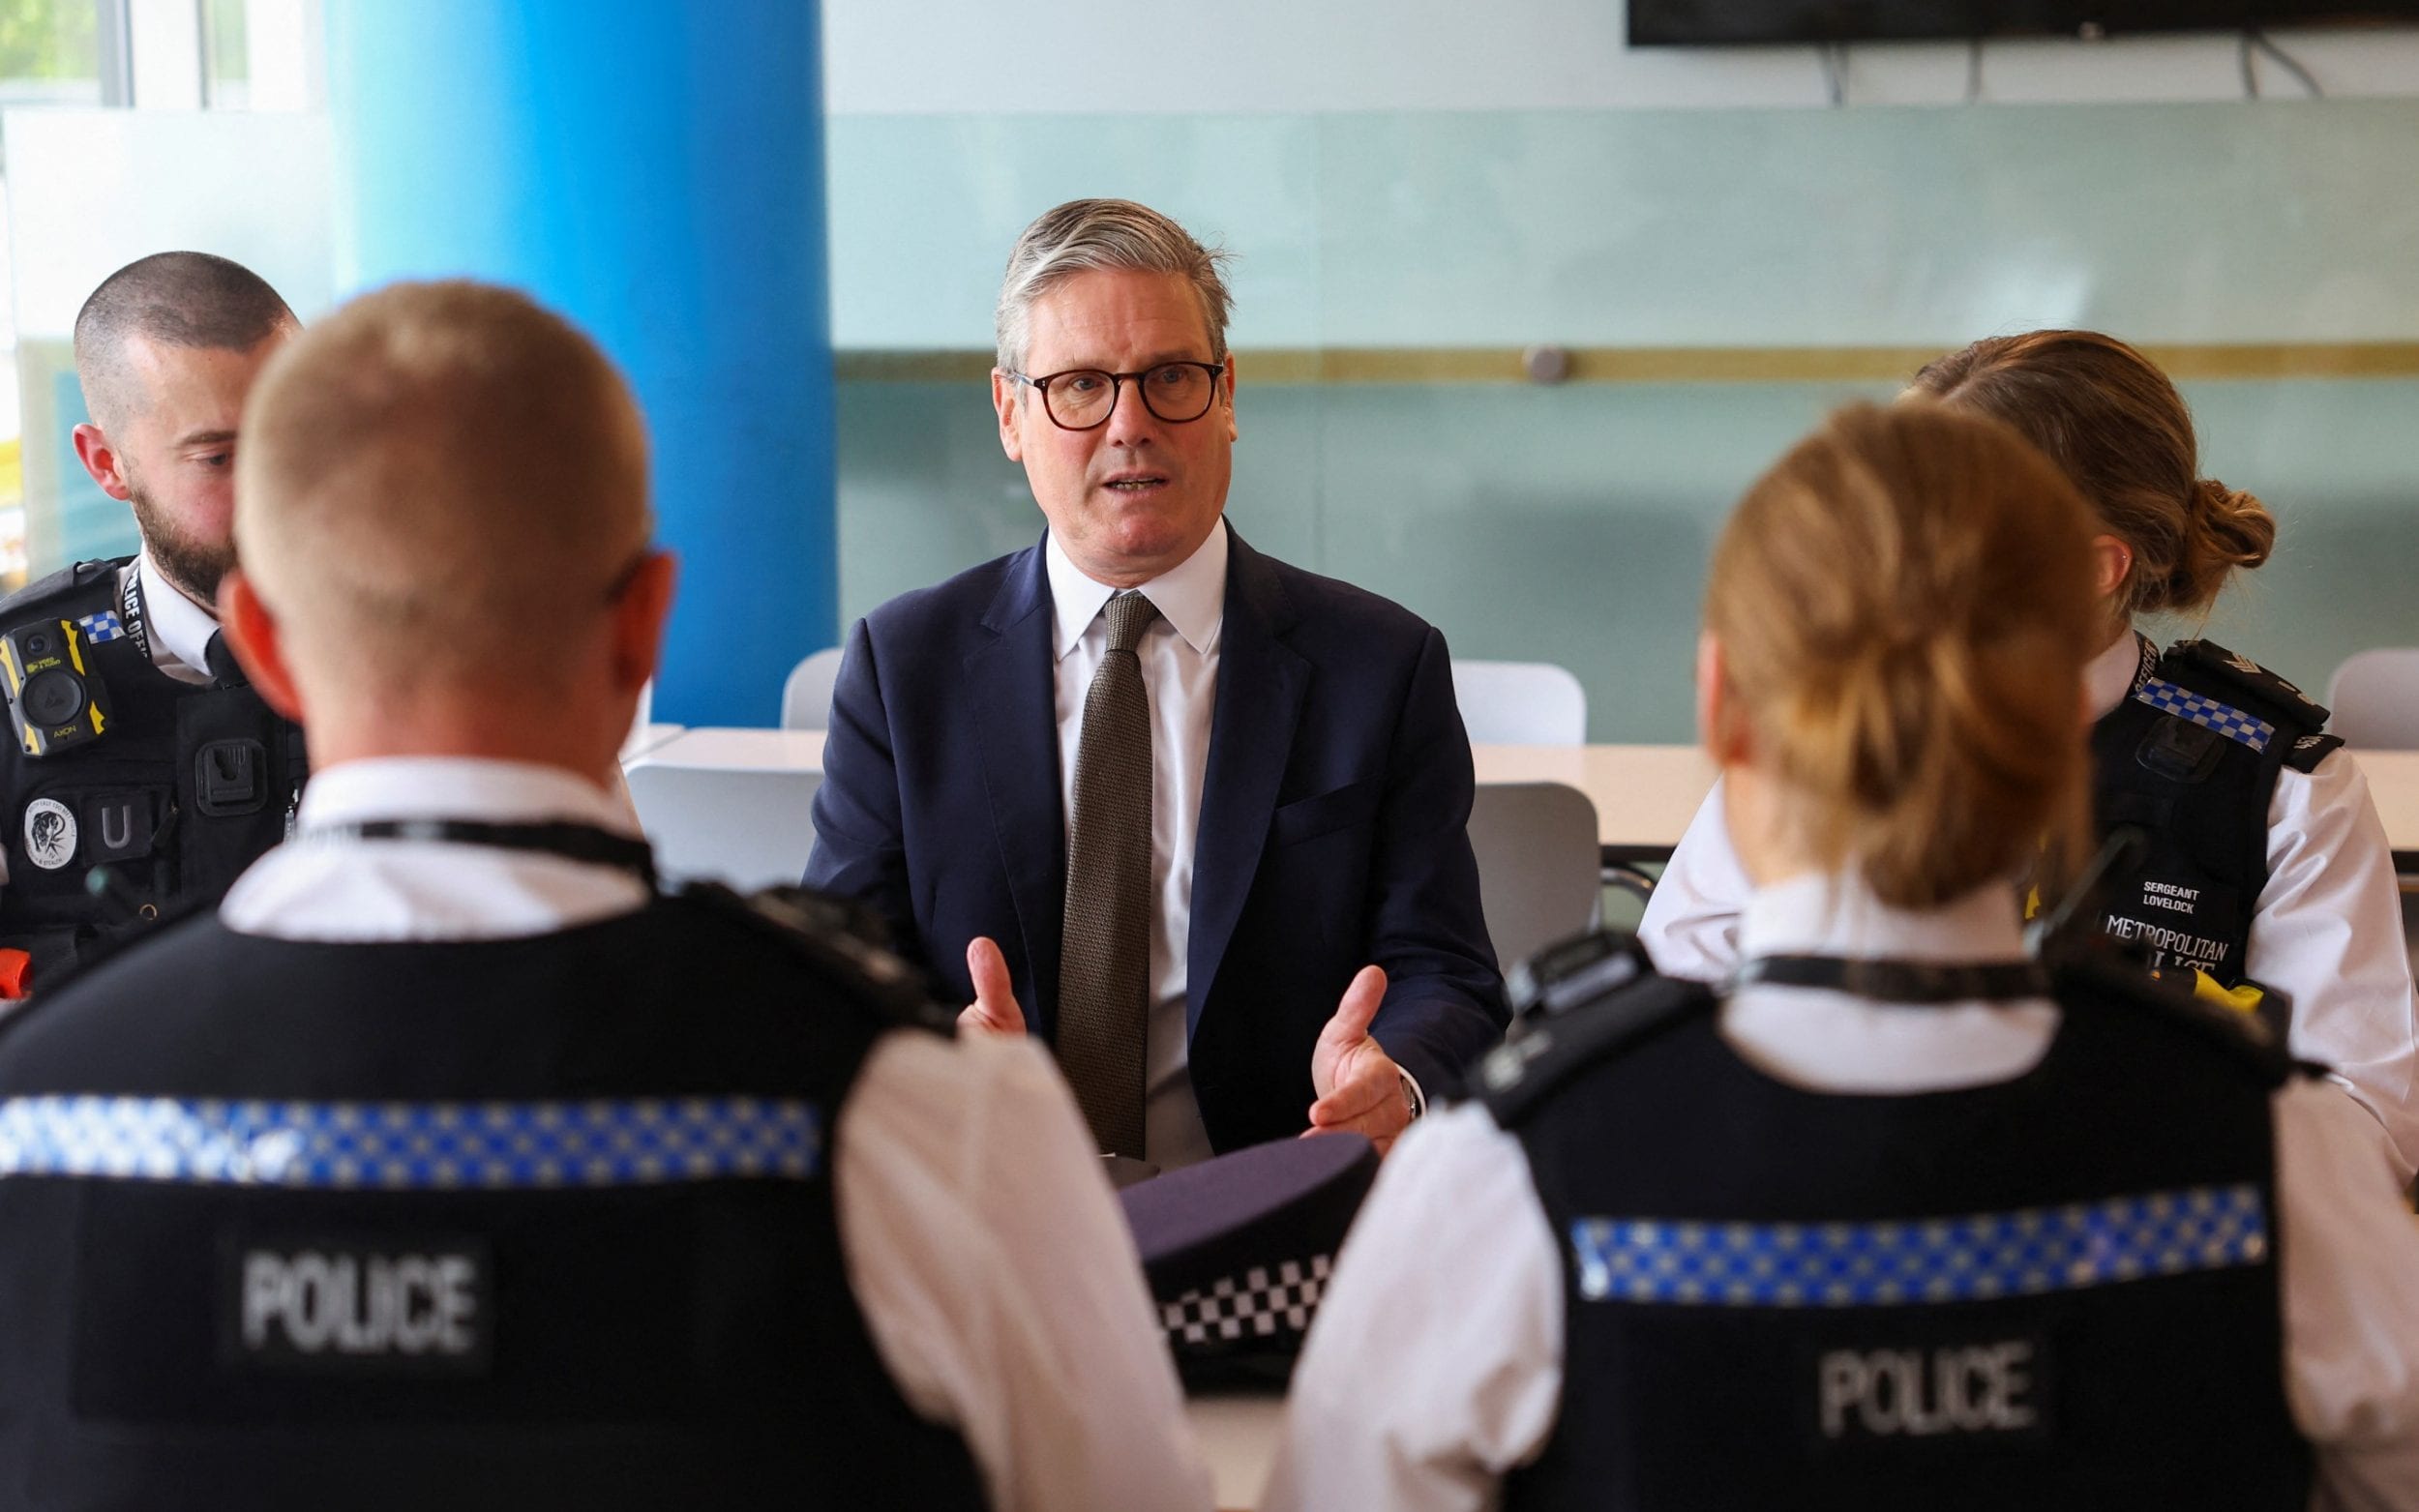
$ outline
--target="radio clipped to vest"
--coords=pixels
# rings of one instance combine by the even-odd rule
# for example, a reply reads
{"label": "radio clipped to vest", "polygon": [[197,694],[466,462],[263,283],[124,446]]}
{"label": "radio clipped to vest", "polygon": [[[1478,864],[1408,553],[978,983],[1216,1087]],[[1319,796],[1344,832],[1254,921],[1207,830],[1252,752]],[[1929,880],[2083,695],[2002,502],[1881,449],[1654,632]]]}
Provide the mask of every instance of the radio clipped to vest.
{"label": "radio clipped to vest", "polygon": [[88,658],[85,637],[75,620],[61,618],[36,621],[0,634],[0,680],[4,680],[14,739],[27,756],[39,758],[97,742],[109,728],[110,714],[106,690]]}

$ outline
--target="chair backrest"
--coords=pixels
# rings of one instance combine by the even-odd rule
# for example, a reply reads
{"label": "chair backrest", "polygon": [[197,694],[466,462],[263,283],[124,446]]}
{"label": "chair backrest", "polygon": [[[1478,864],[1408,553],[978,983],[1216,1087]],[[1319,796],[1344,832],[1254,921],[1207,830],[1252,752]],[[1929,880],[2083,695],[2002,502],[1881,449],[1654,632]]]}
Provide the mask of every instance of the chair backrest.
{"label": "chair backrest", "polygon": [[2419,647],[2365,649],[2349,658],[2334,672],[2326,700],[2333,712],[2328,728],[2354,748],[2404,750],[2419,749]]}
{"label": "chair backrest", "polygon": [[1469,738],[1474,744],[1543,745],[1583,745],[1586,740],[1586,697],[1579,679],[1568,669],[1551,664],[1455,659],[1451,667],[1456,697]]}
{"label": "chair backrest", "polygon": [[643,828],[655,848],[657,868],[667,881],[711,878],[746,892],[770,885],[798,883],[815,844],[811,806],[822,774],[808,769],[685,766],[655,761],[642,756],[625,768],[625,779]]}
{"label": "chair backrest", "polygon": [[827,727],[830,701],[843,655],[841,648],[827,648],[806,657],[789,674],[784,687],[780,725],[781,728],[821,730]]}
{"label": "chair backrest", "polygon": [[1482,785],[1477,788],[1468,831],[1478,866],[1483,914],[1499,962],[1505,970],[1542,948],[1591,928],[1599,907],[1600,854],[1596,808],[1584,792],[1559,783]]}

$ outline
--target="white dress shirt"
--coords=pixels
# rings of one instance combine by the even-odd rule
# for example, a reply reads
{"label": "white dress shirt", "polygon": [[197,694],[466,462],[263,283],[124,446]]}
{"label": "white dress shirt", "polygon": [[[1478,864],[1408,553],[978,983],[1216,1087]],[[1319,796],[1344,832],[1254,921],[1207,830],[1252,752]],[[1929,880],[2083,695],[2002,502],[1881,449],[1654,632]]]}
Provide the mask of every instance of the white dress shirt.
{"label": "white dress shirt", "polygon": [[[878,1043],[834,1127],[834,1176],[841,1238],[854,1294],[885,1365],[916,1411],[963,1433],[997,1509],[1206,1509],[1211,1497],[1131,1241],[1072,1103],[1048,1057],[1029,1040],[898,1033]],[[378,819],[439,817],[502,822],[563,820],[635,834],[626,801],[557,769],[484,760],[414,757],[343,763],[314,775],[300,809],[298,838],[255,862],[226,897],[221,918],[236,932],[294,940],[374,941],[520,937],[572,928],[642,907],[646,890],[626,872],[551,855],[431,843],[314,838],[313,829]]]}
{"label": "white dress shirt", "polygon": [[[2363,774],[2349,753],[2338,749],[2306,774],[2286,765],[2278,775],[2268,814],[2267,881],[2255,902],[2244,962],[2245,975],[2287,993],[2293,1003],[2288,1038],[2293,1054],[2331,1066],[2338,1081],[2375,1117],[2401,1185],[2419,1171],[2419,1004],[2404,935],[2392,854]],[[1727,831],[1718,783],[1687,830],[1650,899],[1639,932],[1650,954],[1665,974],[1711,981],[1725,978],[1738,962],[1738,913],[1750,888]],[[2138,663],[2137,644],[2130,633],[2115,641],[2087,667],[2086,684],[2096,714],[2105,714],[2129,697]]]}
{"label": "white dress shirt", "polygon": [[[1193,867],[1215,699],[1229,548],[1227,528],[1222,519],[1190,558],[1138,588],[1159,612],[1136,648],[1150,711],[1152,766],[1151,874],[1154,900],[1149,948],[1150,997],[1146,1049],[1145,1155],[1164,1170],[1193,1164],[1212,1154],[1188,1075],[1187,964]],[[1071,824],[1084,710],[1090,683],[1106,652],[1109,632],[1103,609],[1115,590],[1083,575],[1052,533],[1044,550],[1055,618],[1055,693],[1063,817]]]}
{"label": "white dress shirt", "polygon": [[[1293,1380],[1286,1434],[1262,1508],[1276,1512],[1337,1508],[1468,1512],[1498,1505],[1502,1477],[1538,1455],[1555,1429],[1562,1386],[1566,1286],[1562,1256],[1518,1143],[1482,1107],[1468,1104],[1426,1120],[1396,1146],[1343,1250]],[[2364,1114],[2324,1084],[2297,1081],[2272,1098],[2287,1400],[2296,1426],[2317,1448],[2317,1507],[2381,1512],[2419,1506],[2419,1227],[2378,1180],[2378,1156]],[[2059,1015],[2049,1001],[1909,1007],[1875,1004],[1836,992],[1759,985],[1743,990],[1721,1009],[1720,1031],[1733,1050],[1770,1076],[1815,1092],[1895,1095],[1987,1084],[2022,1074],[2047,1051]],[[2008,894],[1995,888],[1927,915],[1890,910],[1855,885],[1813,876],[1771,888],[1748,899],[1738,933],[1747,954],[1797,953],[1977,961],[2019,959],[2019,930]]]}

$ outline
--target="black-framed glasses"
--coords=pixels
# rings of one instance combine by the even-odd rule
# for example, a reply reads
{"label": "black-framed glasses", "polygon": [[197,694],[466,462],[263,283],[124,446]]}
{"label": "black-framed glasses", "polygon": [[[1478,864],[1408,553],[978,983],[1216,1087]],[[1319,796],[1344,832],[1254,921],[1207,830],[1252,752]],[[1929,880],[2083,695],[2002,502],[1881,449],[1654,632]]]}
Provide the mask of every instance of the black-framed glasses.
{"label": "black-framed glasses", "polygon": [[1210,407],[1225,365],[1193,361],[1170,361],[1137,371],[1120,373],[1081,368],[1034,377],[1012,371],[1006,375],[1039,391],[1047,416],[1060,429],[1083,431],[1103,426],[1114,412],[1124,382],[1135,381],[1147,409],[1163,423],[1181,424],[1201,418]]}

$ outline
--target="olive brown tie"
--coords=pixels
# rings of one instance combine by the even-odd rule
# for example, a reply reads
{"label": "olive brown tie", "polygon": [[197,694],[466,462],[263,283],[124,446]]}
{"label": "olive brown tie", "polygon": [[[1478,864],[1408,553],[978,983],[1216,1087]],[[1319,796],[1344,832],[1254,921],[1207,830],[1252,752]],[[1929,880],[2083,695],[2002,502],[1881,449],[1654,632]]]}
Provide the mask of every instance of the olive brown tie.
{"label": "olive brown tie", "polygon": [[1136,647],[1158,610],[1143,594],[1126,590],[1112,597],[1106,608],[1109,646],[1088,689],[1082,721],[1068,833],[1056,1053],[1103,1153],[1143,1157],[1145,1045],[1149,1001],[1149,945],[1152,903],[1151,853],[1152,769],[1150,711]]}

